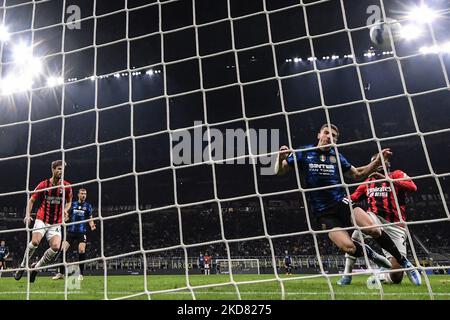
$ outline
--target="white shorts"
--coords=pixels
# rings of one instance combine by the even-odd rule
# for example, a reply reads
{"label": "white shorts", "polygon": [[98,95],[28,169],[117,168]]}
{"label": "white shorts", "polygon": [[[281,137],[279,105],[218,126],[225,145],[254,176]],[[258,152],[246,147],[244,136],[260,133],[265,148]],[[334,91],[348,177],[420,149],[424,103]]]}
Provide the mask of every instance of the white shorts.
{"label": "white shorts", "polygon": [[61,237],[61,225],[51,225],[43,222],[42,220],[36,219],[32,230],[32,233],[39,233],[43,236],[46,235],[46,236],[47,241],[51,241],[50,240],[53,236],[57,236]]}
{"label": "white shorts", "polygon": [[204,268],[207,269],[211,268],[210,267],[210,265],[209,264],[205,264]]}
{"label": "white shorts", "polygon": [[[406,232],[403,228],[396,225],[383,226],[383,224],[388,223],[388,222],[380,218],[372,212],[368,212],[369,215],[374,223],[379,226],[382,226],[383,231],[392,239],[401,254],[406,257],[407,253],[406,243],[407,237]],[[388,252],[383,249],[383,253],[388,259],[393,256]]]}

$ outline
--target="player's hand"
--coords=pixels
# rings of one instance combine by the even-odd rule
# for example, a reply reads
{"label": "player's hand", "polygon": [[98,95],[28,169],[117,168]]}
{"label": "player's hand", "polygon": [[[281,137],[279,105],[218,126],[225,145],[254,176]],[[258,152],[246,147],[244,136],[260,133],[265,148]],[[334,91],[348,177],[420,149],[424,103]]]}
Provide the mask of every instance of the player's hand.
{"label": "player's hand", "polygon": [[[389,148],[385,148],[387,149],[383,149],[381,152],[383,156],[384,160],[388,160],[392,155],[391,149]],[[377,165],[378,166],[382,165],[382,159],[380,154],[378,154],[375,160],[375,161]]]}
{"label": "player's hand", "polygon": [[90,225],[91,229],[91,231],[95,231],[96,230],[96,226],[97,225],[94,224]]}
{"label": "player's hand", "polygon": [[285,145],[284,145],[280,147],[279,156],[280,154],[280,160],[282,161],[286,159],[292,151]]}
{"label": "player's hand", "polygon": [[33,218],[31,217],[25,217],[23,221],[26,226],[28,226],[33,220]]}
{"label": "player's hand", "polygon": [[64,210],[64,220],[66,223],[69,219],[69,214],[67,210]]}

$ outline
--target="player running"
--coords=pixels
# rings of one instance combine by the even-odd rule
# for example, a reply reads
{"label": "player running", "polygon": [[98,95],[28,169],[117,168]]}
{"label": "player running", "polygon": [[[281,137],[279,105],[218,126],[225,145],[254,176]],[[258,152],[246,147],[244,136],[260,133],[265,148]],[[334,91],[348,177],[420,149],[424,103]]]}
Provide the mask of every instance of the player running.
{"label": "player running", "polygon": [[[417,191],[417,187],[412,180],[393,181],[394,191],[383,174],[384,170],[382,166],[379,166],[376,172],[370,175],[365,184],[360,185],[351,196],[352,201],[359,202],[363,200],[367,200],[368,208],[367,212],[374,223],[379,226],[389,223],[400,222],[399,211],[395,202],[394,193],[395,191],[400,208],[401,219],[406,222],[406,198],[408,194]],[[392,239],[402,256],[395,257],[390,253],[383,249],[383,253],[390,261],[392,265],[392,269],[399,269],[405,266],[405,262],[403,258],[407,256],[406,241],[407,237],[404,224],[399,224],[381,227]],[[381,282],[390,283],[400,284],[403,278],[403,272],[396,272],[378,274]],[[389,160],[385,161],[386,169],[389,178],[394,179],[409,178],[404,172],[400,170],[391,171],[391,165]],[[346,253],[345,273],[351,273],[357,259],[347,254]],[[344,275],[338,282],[339,285],[350,285],[352,280],[352,275]],[[357,239],[359,235],[356,229],[352,235],[352,239]],[[374,154],[371,159],[372,161],[378,155]],[[375,181],[377,180],[384,180],[386,181]]]}
{"label": "player running", "polygon": [[[73,201],[69,213],[69,223],[84,221],[83,223],[72,224],[67,227],[67,233],[66,240],[63,246],[65,253],[71,245],[78,247],[78,261],[80,262],[84,261],[86,256],[87,230],[87,220],[91,231],[95,231],[96,226],[93,220],[92,211],[92,205],[86,202],[87,195],[87,191],[84,187],[78,190],[78,201]],[[63,279],[65,271],[64,265],[60,265],[59,272],[52,279],[54,280]],[[84,277],[84,263],[79,263],[80,273],[77,280],[82,281]]]}
{"label": "player running", "polygon": [[68,181],[61,182],[61,178],[64,164],[60,159],[52,162],[51,167],[52,173],[52,177],[39,183],[29,199],[24,220],[26,226],[32,221],[31,212],[34,204],[37,199],[40,204],[32,232],[32,238],[25,251],[23,259],[20,265],[20,269],[15,273],[15,279],[19,280],[22,278],[26,265],[31,258],[45,234],[49,247],[38,262],[31,265],[32,270],[30,276],[30,281],[32,284],[35,280],[38,271],[33,268],[39,268],[47,265],[54,260],[61,246],[61,225],[63,218],[63,211],[65,221],[68,217],[68,211],[70,207],[72,199],[72,190]]}
{"label": "player running", "polygon": [[[282,175],[290,171],[296,162],[302,176],[303,184],[306,188],[314,188],[329,187],[324,189],[307,192],[312,213],[323,230],[329,230],[328,235],[331,240],[342,251],[356,258],[363,256],[363,247],[359,242],[351,238],[346,230],[341,230],[340,228],[353,226],[351,215],[351,202],[347,199],[345,188],[340,186],[330,188],[330,186],[341,184],[340,169],[349,178],[356,181],[361,181],[377,170],[382,164],[382,157],[387,160],[392,154],[390,149],[383,149],[382,154],[377,154],[376,158],[366,166],[356,168],[350,164],[343,155],[339,153],[339,158],[330,144],[337,141],[339,134],[338,128],[334,125],[324,124],[317,135],[318,142],[317,146],[311,145],[304,147],[311,150],[292,153],[286,145],[281,147],[277,163],[275,167],[276,174]],[[382,230],[378,228],[365,228],[363,232],[373,237],[380,246],[394,256],[400,257],[401,255],[391,238]],[[356,224],[361,227],[368,227],[373,226],[373,222],[364,210],[360,208],[353,209]],[[365,245],[368,258],[381,267],[391,268],[391,263],[383,256],[372,250],[369,246]],[[408,273],[416,282],[420,282],[420,276],[407,259],[403,257],[404,267],[412,269]]]}

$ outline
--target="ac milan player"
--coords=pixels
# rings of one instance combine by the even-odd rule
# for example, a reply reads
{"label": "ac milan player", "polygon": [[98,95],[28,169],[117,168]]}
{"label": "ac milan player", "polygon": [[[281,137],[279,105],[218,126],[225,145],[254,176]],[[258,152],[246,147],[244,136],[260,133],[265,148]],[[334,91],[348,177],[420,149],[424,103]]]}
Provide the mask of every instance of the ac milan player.
{"label": "ac milan player", "polygon": [[[351,196],[352,201],[359,202],[363,200],[367,200],[368,209],[367,212],[374,223],[382,228],[389,236],[395,244],[402,257],[395,257],[388,251],[383,248],[383,253],[390,261],[392,265],[392,269],[399,269],[404,267],[403,257],[407,256],[406,242],[407,236],[403,224],[383,226],[383,224],[406,221],[405,210],[407,194],[417,191],[417,187],[412,180],[407,180],[393,181],[394,190],[392,190],[391,185],[388,181],[375,181],[386,179],[383,168],[381,165],[374,174],[369,176],[365,184],[359,186]],[[399,284],[402,280],[403,276],[403,272],[398,272],[385,273],[379,274],[379,278],[382,282]],[[390,171],[391,165],[388,159],[385,162],[388,177],[392,179],[403,179],[408,177],[402,170]],[[356,259],[346,254],[345,273],[351,273]],[[351,276],[344,275],[337,283],[341,285],[346,285],[351,283]],[[394,191],[396,195],[401,210],[397,210],[397,206],[394,196]],[[355,239],[358,238],[358,232],[356,229],[351,237]],[[376,154],[372,156],[373,160],[377,155]],[[399,215],[399,211],[401,215],[401,221]],[[421,284],[416,282],[412,281],[416,284]],[[420,275],[416,274],[420,279]]]}
{"label": "ac milan player", "polygon": [[[26,248],[20,268],[15,275],[15,280],[20,280],[25,270],[26,265],[39,245],[44,235],[49,243],[49,247],[39,261],[31,265],[31,268],[38,268],[48,265],[55,257],[60,249],[61,241],[61,225],[63,217],[62,213],[64,212],[64,220],[68,219],[68,210],[70,209],[72,200],[72,190],[68,181],[61,182],[61,178],[63,169],[63,162],[59,160],[52,162],[51,167],[52,173],[52,177],[39,183],[29,199],[24,222],[27,226],[32,220],[31,213],[34,203],[38,200],[40,204],[32,232],[32,239]],[[30,282],[34,282],[37,274],[37,270],[32,270],[30,277]]]}

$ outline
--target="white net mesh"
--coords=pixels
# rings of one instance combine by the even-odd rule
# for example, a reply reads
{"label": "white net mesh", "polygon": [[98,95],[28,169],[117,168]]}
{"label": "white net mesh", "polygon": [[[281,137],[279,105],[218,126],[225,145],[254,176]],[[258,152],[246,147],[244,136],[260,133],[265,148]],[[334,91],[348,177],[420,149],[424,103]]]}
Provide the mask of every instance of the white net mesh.
{"label": "white net mesh", "polygon": [[[391,146],[399,169],[407,171],[419,188],[419,193],[409,198],[413,210],[406,223],[410,256],[423,274],[426,289],[416,293],[436,298],[428,273],[448,269],[448,190],[448,149],[449,61],[446,31],[450,9],[444,1],[434,5],[436,21],[420,24],[408,15],[395,18],[404,25],[413,21],[422,33],[413,43],[390,36],[384,50],[373,49],[369,36],[369,27],[380,23],[421,3],[406,1],[400,5],[382,0],[376,4],[352,1],[217,1],[195,0],[145,1],[2,1],[0,30],[2,134],[1,169],[7,178],[0,191],[5,227],[0,233],[10,247],[17,246],[17,262],[30,239],[30,229],[20,224],[28,196],[46,175],[51,160],[62,159],[69,164],[64,175],[76,190],[86,186],[98,228],[88,244],[86,268],[89,273],[104,275],[93,290],[105,298],[152,298],[166,293],[186,294],[186,298],[198,299],[212,287],[231,287],[228,293],[240,299],[250,297],[243,285],[267,285],[277,298],[287,299],[289,283],[321,278],[324,297],[336,299],[335,278],[344,267],[326,237],[326,231],[316,231],[307,198],[309,190],[302,185],[298,166],[290,177],[268,176],[262,173],[269,156],[277,154],[278,148],[263,149],[252,136],[252,130],[278,129],[280,141],[293,149],[316,141],[317,129],[324,123],[336,123],[344,136],[335,149],[357,164],[365,164],[372,153]],[[237,259],[253,259],[268,277],[243,279],[235,276],[232,267],[225,279],[201,281],[195,276],[198,252],[209,251],[232,264]],[[206,143],[216,141],[218,133],[229,129],[244,131],[244,149],[224,155]],[[131,292],[123,291],[114,276],[117,270],[126,274],[137,270],[143,277]],[[190,134],[193,151],[181,165],[174,149],[181,136]],[[154,273],[164,273],[166,269],[179,274],[176,286],[165,286],[151,281]],[[285,249],[292,253],[296,274],[285,278],[282,261]],[[68,277],[64,285],[64,299],[83,289],[73,287]],[[347,182],[341,174],[342,185],[349,195],[359,183]],[[32,47],[32,56],[17,57],[21,45]],[[32,299],[33,287],[29,282],[20,298]],[[432,254],[443,259],[441,264],[423,264]],[[75,266],[79,263],[64,257],[64,266]],[[430,250],[436,241],[444,251]],[[313,293],[304,292],[305,297],[316,297]],[[373,274],[370,265],[363,273]],[[382,287],[377,294],[386,297]],[[400,204],[394,192],[397,209]]]}

